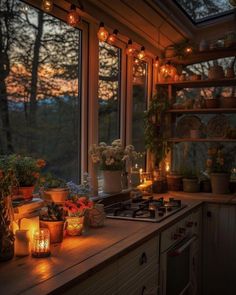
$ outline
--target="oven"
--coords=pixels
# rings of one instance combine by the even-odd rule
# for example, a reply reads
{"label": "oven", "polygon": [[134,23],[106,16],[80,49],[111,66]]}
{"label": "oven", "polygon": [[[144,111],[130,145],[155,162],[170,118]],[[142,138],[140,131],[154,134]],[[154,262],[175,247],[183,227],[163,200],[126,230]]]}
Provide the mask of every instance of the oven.
{"label": "oven", "polygon": [[195,244],[198,238],[197,235],[194,234],[186,238],[185,238],[173,246],[172,246],[161,253],[160,260],[161,270],[160,274],[161,276],[160,287],[161,291],[160,295],[192,295],[195,293],[193,273],[194,273],[194,254]]}

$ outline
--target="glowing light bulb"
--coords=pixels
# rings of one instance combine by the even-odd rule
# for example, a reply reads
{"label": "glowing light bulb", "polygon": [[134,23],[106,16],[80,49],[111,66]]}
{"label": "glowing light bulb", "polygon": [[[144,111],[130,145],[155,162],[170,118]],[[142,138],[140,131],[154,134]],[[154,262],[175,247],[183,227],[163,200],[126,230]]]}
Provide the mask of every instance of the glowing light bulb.
{"label": "glowing light bulb", "polygon": [[51,12],[53,8],[53,0],[43,0],[42,3],[41,8],[42,6],[42,9],[46,12]]}
{"label": "glowing light bulb", "polygon": [[145,56],[145,47],[143,46],[142,45],[141,50],[138,54],[138,58],[141,59],[143,59]]}
{"label": "glowing light bulb", "polygon": [[193,48],[189,46],[187,46],[184,50],[186,54],[191,54],[193,52]]}
{"label": "glowing light bulb", "polygon": [[108,43],[110,44],[114,44],[117,38],[118,31],[119,30],[115,29],[112,34],[110,34],[107,40]]}
{"label": "glowing light bulb", "polygon": [[101,21],[97,35],[99,40],[99,41],[104,42],[106,41],[109,35],[108,31],[105,29],[103,21],[102,23]]}
{"label": "glowing light bulb", "polygon": [[160,61],[158,56],[156,56],[156,58],[153,65],[154,65],[155,68],[158,68],[160,65]]}
{"label": "glowing light bulb", "polygon": [[133,55],[135,50],[133,46],[132,41],[133,40],[129,39],[126,50],[127,55]]}
{"label": "glowing light bulb", "polygon": [[76,6],[72,4],[69,11],[67,15],[67,22],[70,26],[75,27],[80,21],[80,17],[76,10]]}

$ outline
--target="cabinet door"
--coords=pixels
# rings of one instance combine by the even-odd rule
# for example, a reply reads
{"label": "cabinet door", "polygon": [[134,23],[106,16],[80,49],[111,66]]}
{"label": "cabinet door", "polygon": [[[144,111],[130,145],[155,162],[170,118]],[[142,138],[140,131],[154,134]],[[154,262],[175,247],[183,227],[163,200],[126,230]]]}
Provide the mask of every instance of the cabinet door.
{"label": "cabinet door", "polygon": [[206,204],[204,210],[204,230],[203,253],[203,295],[217,295],[219,294],[230,295],[236,294],[236,284],[235,280],[236,268],[236,205],[212,204]]}

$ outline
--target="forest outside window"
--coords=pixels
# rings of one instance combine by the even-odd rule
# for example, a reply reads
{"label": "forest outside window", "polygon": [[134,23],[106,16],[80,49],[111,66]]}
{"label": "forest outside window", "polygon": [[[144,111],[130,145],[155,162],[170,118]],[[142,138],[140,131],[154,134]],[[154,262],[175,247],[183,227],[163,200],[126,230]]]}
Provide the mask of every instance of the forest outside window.
{"label": "forest outside window", "polygon": [[41,11],[29,6],[27,10],[23,9],[25,5],[19,0],[1,1],[0,50],[0,154],[17,153],[42,158],[47,161],[49,170],[57,175],[69,180],[79,180],[80,155],[80,99],[81,63],[80,59],[81,47],[81,34],[80,30],[73,28],[56,18],[46,14]]}
{"label": "forest outside window", "polygon": [[98,134],[99,142],[105,142],[109,144],[115,139],[120,138],[120,79],[121,49],[112,45],[110,45],[104,42],[99,42],[99,77],[98,90],[99,112],[99,127]]}

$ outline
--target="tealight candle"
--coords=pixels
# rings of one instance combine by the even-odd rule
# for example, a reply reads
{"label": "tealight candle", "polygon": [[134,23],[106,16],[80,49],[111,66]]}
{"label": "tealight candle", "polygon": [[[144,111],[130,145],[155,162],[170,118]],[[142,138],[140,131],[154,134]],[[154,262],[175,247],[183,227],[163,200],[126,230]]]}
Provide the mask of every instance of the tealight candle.
{"label": "tealight candle", "polygon": [[26,256],[30,254],[30,246],[29,248],[30,242],[28,230],[16,230],[15,235],[15,255],[18,256]]}
{"label": "tealight candle", "polygon": [[42,228],[37,231],[35,231],[33,236],[32,251],[32,256],[38,258],[46,257],[50,256],[50,234],[49,230],[45,228]]}

